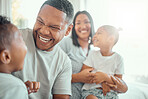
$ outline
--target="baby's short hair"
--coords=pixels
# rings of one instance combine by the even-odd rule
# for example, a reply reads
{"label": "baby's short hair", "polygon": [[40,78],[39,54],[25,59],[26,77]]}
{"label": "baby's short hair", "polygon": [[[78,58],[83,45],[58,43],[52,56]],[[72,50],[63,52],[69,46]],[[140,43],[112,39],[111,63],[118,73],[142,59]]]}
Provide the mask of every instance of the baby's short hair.
{"label": "baby's short hair", "polygon": [[115,45],[118,41],[119,37],[119,30],[113,26],[109,25],[102,25],[104,26],[100,26],[110,35],[113,35],[115,38]]}
{"label": "baby's short hair", "polygon": [[9,21],[7,17],[3,16],[0,15],[0,52],[5,49],[10,47],[12,41],[12,37],[11,32],[13,32],[12,28],[13,26],[10,21]]}

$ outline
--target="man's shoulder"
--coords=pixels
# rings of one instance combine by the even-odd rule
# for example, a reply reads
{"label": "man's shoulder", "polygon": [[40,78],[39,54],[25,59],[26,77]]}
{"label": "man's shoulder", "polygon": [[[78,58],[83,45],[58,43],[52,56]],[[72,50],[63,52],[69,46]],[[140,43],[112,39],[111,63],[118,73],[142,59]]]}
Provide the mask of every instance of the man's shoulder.
{"label": "man's shoulder", "polygon": [[64,37],[63,40],[66,41],[72,41],[72,39],[69,35],[68,37]]}
{"label": "man's shoulder", "polygon": [[70,37],[64,37],[59,43],[60,45],[71,44],[72,42],[72,38]]}
{"label": "man's shoulder", "polygon": [[29,41],[28,40],[28,39],[32,40],[33,30],[28,28],[24,29],[20,29],[20,33],[21,33],[24,41],[27,42],[31,42]]}
{"label": "man's shoulder", "polygon": [[60,56],[64,58],[65,56],[65,58],[69,58],[67,54],[64,52],[60,46],[57,46],[57,52]]}
{"label": "man's shoulder", "polygon": [[29,28],[24,28],[26,29],[19,29],[21,33],[28,33],[33,32],[33,30]]}
{"label": "man's shoulder", "polygon": [[[56,70],[57,68],[59,71],[60,72],[66,69],[67,71],[68,69],[68,72],[71,72],[71,66],[72,68],[71,63],[71,61],[65,52],[58,46],[56,48],[56,52],[53,57],[54,61],[54,62],[56,66],[54,66]],[[70,68],[70,71],[69,70]],[[65,71],[65,73],[66,73],[66,72]]]}
{"label": "man's shoulder", "polygon": [[57,50],[58,49],[56,53],[58,57],[58,59],[60,59],[63,64],[70,63],[71,63],[71,61],[66,53],[62,50],[60,46],[57,46]]}

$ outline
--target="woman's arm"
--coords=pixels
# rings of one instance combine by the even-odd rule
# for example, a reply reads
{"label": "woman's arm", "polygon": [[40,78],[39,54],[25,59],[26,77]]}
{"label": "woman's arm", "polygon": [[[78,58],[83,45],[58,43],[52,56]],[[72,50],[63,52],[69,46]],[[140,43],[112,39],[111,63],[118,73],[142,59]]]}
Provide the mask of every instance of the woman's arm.
{"label": "woman's arm", "polygon": [[68,95],[58,94],[54,94],[53,97],[53,99],[70,99],[70,96]]}
{"label": "woman's arm", "polygon": [[85,69],[91,69],[93,68],[84,64],[83,65],[81,71],[83,71]]}
{"label": "woman's arm", "polygon": [[111,78],[111,76],[103,72],[97,72],[94,74],[93,83],[99,84],[103,82],[107,82],[109,84],[114,84],[114,83]]}
{"label": "woman's arm", "polygon": [[128,86],[126,84],[122,79],[123,78],[121,78],[116,75],[115,76],[111,76],[112,81],[113,81],[116,86],[117,87],[112,87],[111,89],[116,91],[120,93],[124,93],[128,90]]}
{"label": "woman's arm", "polygon": [[114,85],[110,84],[112,85],[108,84],[111,88],[111,89],[120,93],[125,93],[128,89],[128,88],[125,82],[123,81],[122,76],[123,75],[119,75],[115,74],[114,76],[109,76],[108,81],[112,80],[110,81],[113,82]]}
{"label": "woman's arm", "polygon": [[116,74],[113,76],[107,74],[102,72],[98,72],[96,73],[95,74],[95,75],[93,79],[93,83],[99,84],[100,83],[106,82],[108,86],[109,85],[111,88],[111,89],[116,91],[120,93],[125,93],[128,89],[127,85],[126,84],[122,79],[122,75],[118,75]]}
{"label": "woman's arm", "polygon": [[85,83],[92,83],[93,73],[90,72],[94,69],[91,67],[87,66],[84,64],[80,72],[75,74],[72,74],[72,83],[80,82]]}

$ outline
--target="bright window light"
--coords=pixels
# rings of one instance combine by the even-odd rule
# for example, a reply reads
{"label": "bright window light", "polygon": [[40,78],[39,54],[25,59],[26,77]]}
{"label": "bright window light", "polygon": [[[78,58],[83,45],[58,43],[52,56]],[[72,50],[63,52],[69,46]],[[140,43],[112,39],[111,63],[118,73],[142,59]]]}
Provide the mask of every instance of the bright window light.
{"label": "bright window light", "polygon": [[120,37],[119,41],[116,46],[115,44],[114,50],[121,54],[123,56],[125,65],[125,73],[128,74],[147,75],[148,75],[148,71],[147,73],[148,67],[148,60],[147,62],[148,54],[148,28],[147,30],[148,22],[148,5],[147,7],[148,1],[146,0],[86,0],[87,2],[86,9],[93,17],[95,25],[95,29],[97,30],[97,28],[103,25],[112,25],[118,28],[120,27],[124,30],[120,31]]}
{"label": "bright window light", "polygon": [[20,28],[33,28],[33,26],[34,26],[37,15],[41,6],[45,0],[12,0],[12,15],[13,23],[16,25]]}

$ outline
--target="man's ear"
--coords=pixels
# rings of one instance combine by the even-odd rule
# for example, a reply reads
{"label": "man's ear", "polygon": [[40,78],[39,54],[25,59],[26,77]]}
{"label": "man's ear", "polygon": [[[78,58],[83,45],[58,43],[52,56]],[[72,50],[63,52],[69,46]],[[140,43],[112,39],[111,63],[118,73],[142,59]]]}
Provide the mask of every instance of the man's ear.
{"label": "man's ear", "polygon": [[9,64],[11,60],[11,56],[9,51],[7,50],[3,50],[0,54],[0,59],[3,64]]}
{"label": "man's ear", "polygon": [[65,34],[65,36],[69,35],[69,34],[71,31],[73,27],[73,24],[70,24],[67,29],[67,30]]}

